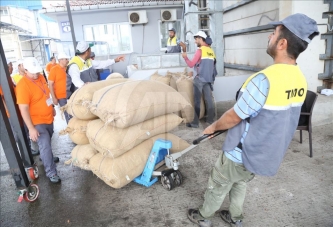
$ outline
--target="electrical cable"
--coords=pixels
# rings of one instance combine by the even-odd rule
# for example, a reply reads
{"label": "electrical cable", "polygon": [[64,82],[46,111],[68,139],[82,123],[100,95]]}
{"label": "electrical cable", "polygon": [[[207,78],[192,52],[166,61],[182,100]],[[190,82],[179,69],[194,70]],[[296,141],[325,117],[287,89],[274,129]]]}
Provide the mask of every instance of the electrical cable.
{"label": "electrical cable", "polygon": [[277,12],[277,10],[273,19],[272,19],[266,15],[264,14],[261,16],[257,25],[258,26],[259,26],[262,19],[263,17],[264,19],[264,17],[269,19],[271,21],[275,21],[276,20]]}
{"label": "electrical cable", "polygon": [[142,38],[142,49],[141,54],[143,54],[144,41],[144,37],[145,33],[144,35],[145,28],[145,24],[143,24]]}

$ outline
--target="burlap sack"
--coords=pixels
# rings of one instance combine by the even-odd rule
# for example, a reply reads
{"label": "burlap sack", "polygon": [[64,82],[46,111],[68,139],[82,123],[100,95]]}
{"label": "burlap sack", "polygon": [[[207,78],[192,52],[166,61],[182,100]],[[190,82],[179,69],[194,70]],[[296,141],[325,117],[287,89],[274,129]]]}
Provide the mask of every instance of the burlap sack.
{"label": "burlap sack", "polygon": [[71,153],[71,159],[65,162],[65,164],[70,165],[68,164],[73,164],[73,165],[85,170],[90,170],[89,164],[90,160],[94,155],[98,154],[98,151],[93,148],[90,144],[87,144],[83,145],[79,145],[75,146]]}
{"label": "burlap sack", "polygon": [[176,82],[180,77],[181,76],[177,75],[170,74],[170,86],[173,88],[178,91],[177,88],[177,83]]}
{"label": "burlap sack", "polygon": [[170,85],[170,81],[171,77],[169,74],[167,74],[164,76],[158,74],[158,71],[155,72],[155,73],[151,75],[150,80],[158,81],[159,82],[163,83],[167,85]]}
{"label": "burlap sack", "polygon": [[172,141],[172,148],[169,153],[173,153],[181,151],[189,147],[188,143],[180,138],[172,134],[166,133],[168,134],[161,134],[153,137],[145,141],[122,155],[115,159],[110,158],[106,157],[99,153],[91,158],[89,164],[90,169],[108,185],[114,188],[120,188],[130,183],[133,179],[141,174],[145,166],[151,150],[155,141],[158,139],[164,139]]}
{"label": "burlap sack", "polygon": [[[188,77],[182,76],[176,81],[177,85],[177,89],[180,94],[190,103],[191,103],[191,106],[187,106],[187,107],[181,110],[182,116],[182,117],[186,119],[186,123],[189,123],[193,121],[195,112],[194,107],[194,101],[193,82],[193,77]],[[205,107],[203,97],[201,97],[200,108],[200,114],[199,119],[203,118],[205,114]]]}
{"label": "burlap sack", "polygon": [[129,127],[124,129],[118,128],[111,126],[106,126],[104,122],[99,119],[91,121],[88,125],[86,134],[88,138],[91,145],[102,154],[112,158],[116,158],[137,145],[141,143],[145,140],[150,138],[156,135],[170,131],[176,127],[182,122],[181,118],[174,114],[169,114],[167,115],[163,115]]}
{"label": "burlap sack", "polygon": [[125,128],[139,123],[152,118],[170,113],[176,112],[189,105],[190,105],[183,96],[170,87],[162,83],[149,80],[144,80],[140,81],[132,81],[112,86],[106,87],[95,92],[90,110],[94,114],[106,123],[119,128]]}
{"label": "burlap sack", "polygon": [[67,113],[79,119],[86,120],[88,120],[97,119],[98,117],[91,113],[89,108],[93,95],[94,92],[104,87],[120,83],[127,81],[127,79],[123,78],[116,78],[118,79],[106,80],[105,80],[89,83],[83,86],[79,89],[77,90],[73,93],[68,101],[66,106],[62,107],[63,110],[67,110]]}
{"label": "burlap sack", "polygon": [[67,127],[59,132],[60,135],[64,135],[68,134],[71,140],[76,144],[80,145],[89,144],[89,141],[86,135],[87,125],[90,121],[86,120],[81,120],[74,117],[69,120]]}
{"label": "burlap sack", "polygon": [[111,79],[120,78],[124,78],[122,74],[118,73],[113,73],[109,75],[106,79],[106,80]]}
{"label": "burlap sack", "polygon": [[188,76],[187,67],[186,69],[185,67],[183,72],[178,72],[174,73],[167,71],[167,75],[170,76],[170,86],[176,90],[177,90],[177,84],[176,82],[180,77],[184,76]]}

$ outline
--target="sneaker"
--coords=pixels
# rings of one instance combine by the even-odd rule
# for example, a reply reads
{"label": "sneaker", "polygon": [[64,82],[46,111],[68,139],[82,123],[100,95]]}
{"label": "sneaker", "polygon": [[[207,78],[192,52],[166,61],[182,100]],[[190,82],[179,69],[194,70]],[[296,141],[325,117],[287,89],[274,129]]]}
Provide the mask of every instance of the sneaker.
{"label": "sneaker", "polygon": [[187,215],[190,221],[194,223],[199,225],[199,227],[212,227],[212,224],[210,220],[207,220],[202,217],[198,209],[189,209]]}
{"label": "sneaker", "polygon": [[59,157],[53,157],[53,159],[54,163],[58,163],[59,161]]}
{"label": "sneaker", "polygon": [[[53,157],[53,159],[54,163],[58,163],[60,159],[57,157]],[[41,160],[43,159],[39,158],[40,161],[43,161]]]}
{"label": "sneaker", "polygon": [[231,218],[230,212],[226,210],[223,210],[219,212],[220,215],[222,219],[223,220],[228,223],[229,223],[231,227],[242,227],[242,220],[233,221]]}
{"label": "sneaker", "polygon": [[188,127],[197,128],[200,126],[198,124],[188,123],[185,125]]}
{"label": "sneaker", "polygon": [[61,182],[61,181],[60,177],[56,174],[50,177],[49,178],[52,183],[57,183]]}
{"label": "sneaker", "polygon": [[33,156],[36,156],[40,154],[40,152],[38,150],[36,151],[32,149],[31,148],[31,152]]}

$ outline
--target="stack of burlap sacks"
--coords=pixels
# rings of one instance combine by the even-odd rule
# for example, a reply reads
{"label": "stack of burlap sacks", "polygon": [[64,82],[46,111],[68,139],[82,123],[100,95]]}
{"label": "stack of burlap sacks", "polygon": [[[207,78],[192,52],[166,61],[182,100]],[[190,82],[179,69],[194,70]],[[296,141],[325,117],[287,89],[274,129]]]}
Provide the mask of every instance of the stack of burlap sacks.
{"label": "stack of burlap sacks", "polygon": [[[150,78],[150,80],[158,81],[170,86],[180,93],[191,105],[188,106],[182,110],[178,113],[179,116],[185,119],[186,123],[189,123],[193,121],[194,116],[195,112],[194,107],[194,102],[193,79],[193,72],[187,72],[187,68],[185,68],[183,72],[179,72],[173,73],[168,71],[165,76],[161,75],[156,71]],[[199,119],[202,119],[205,115],[205,104],[202,95],[200,105],[200,114]]]}
{"label": "stack of burlap sacks", "polygon": [[61,134],[68,134],[72,141],[78,145],[71,151],[71,159],[66,162],[66,164],[72,164],[86,170],[90,170],[107,184],[114,188],[120,188],[126,185],[142,173],[154,143],[158,139],[164,139],[172,141],[171,153],[181,151],[187,148],[189,144],[180,138],[168,132],[177,127],[184,120],[175,114],[190,105],[186,99],[172,88],[159,82],[149,80],[141,81],[133,81],[123,78],[115,78],[109,79],[109,77],[104,81],[99,81],[85,85],[73,93],[64,109],[73,117],[68,124],[67,128],[62,131]]}

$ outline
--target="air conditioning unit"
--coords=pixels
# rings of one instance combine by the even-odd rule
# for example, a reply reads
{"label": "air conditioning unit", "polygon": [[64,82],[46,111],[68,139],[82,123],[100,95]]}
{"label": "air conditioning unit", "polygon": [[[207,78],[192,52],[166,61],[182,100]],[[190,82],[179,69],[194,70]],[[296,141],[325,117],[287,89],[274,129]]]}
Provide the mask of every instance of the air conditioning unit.
{"label": "air conditioning unit", "polygon": [[129,23],[133,25],[134,24],[144,24],[148,22],[147,13],[145,10],[142,10],[138,11],[129,11],[128,13]]}
{"label": "air conditioning unit", "polygon": [[177,13],[176,9],[167,9],[165,10],[161,10],[161,20],[164,21],[176,21],[177,19]]}

